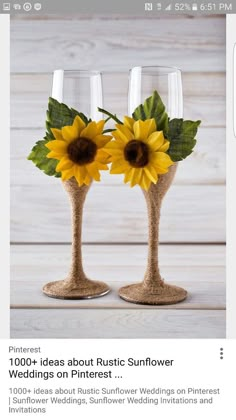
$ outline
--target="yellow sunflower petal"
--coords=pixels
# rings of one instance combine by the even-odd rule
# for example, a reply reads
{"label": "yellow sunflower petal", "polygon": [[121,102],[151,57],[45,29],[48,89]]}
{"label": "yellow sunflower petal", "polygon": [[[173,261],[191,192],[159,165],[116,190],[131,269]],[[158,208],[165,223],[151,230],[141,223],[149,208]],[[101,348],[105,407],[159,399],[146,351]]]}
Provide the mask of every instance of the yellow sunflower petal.
{"label": "yellow sunflower petal", "polygon": [[65,139],[68,144],[79,137],[78,133],[78,129],[76,125],[72,125],[74,126],[66,126],[62,127],[62,135],[64,139]]}
{"label": "yellow sunflower petal", "polygon": [[143,183],[143,175],[146,175],[142,173],[144,172],[142,171],[141,179],[140,180],[139,184],[141,188],[144,188],[145,183],[144,185]]}
{"label": "yellow sunflower petal", "polygon": [[110,169],[110,174],[124,174],[129,168],[130,167],[126,167],[128,166],[124,164],[120,164],[117,168],[113,168],[113,162]]}
{"label": "yellow sunflower petal", "polygon": [[133,118],[126,116],[124,118],[124,124],[132,133],[133,131],[133,127],[135,120]]}
{"label": "yellow sunflower petal", "polygon": [[59,172],[63,170],[71,169],[74,164],[71,160],[69,160],[67,156],[64,156],[57,165],[56,167],[56,171]]}
{"label": "yellow sunflower petal", "polygon": [[128,142],[126,137],[125,136],[121,138],[120,133],[117,129],[116,131],[112,131],[112,134],[116,143],[120,145],[120,147],[125,147],[125,146]]}
{"label": "yellow sunflower petal", "polygon": [[98,169],[97,164],[96,162],[92,162],[91,164],[86,165],[86,168],[88,173],[94,180],[99,181],[100,181],[100,174]]}
{"label": "yellow sunflower petal", "polygon": [[117,160],[112,162],[111,169],[110,173],[123,173],[130,168],[130,165],[123,159],[117,159]]}
{"label": "yellow sunflower petal", "polygon": [[80,137],[84,137],[89,139],[93,139],[97,136],[98,132],[97,126],[96,122],[92,121],[81,131],[80,136]]}
{"label": "yellow sunflower petal", "polygon": [[157,130],[157,128],[156,123],[154,118],[152,118],[145,121],[148,121],[148,136],[150,135]]}
{"label": "yellow sunflower petal", "polygon": [[114,169],[111,168],[110,170],[110,174],[115,175],[123,174],[124,173],[124,169],[120,168]]}
{"label": "yellow sunflower petal", "polygon": [[51,128],[51,130],[55,139],[59,140],[63,140],[63,138],[61,130],[55,128]]}
{"label": "yellow sunflower petal", "polygon": [[144,171],[143,172],[140,184],[141,185],[143,189],[147,191],[150,187],[151,183],[151,181],[147,176]]}
{"label": "yellow sunflower petal", "polygon": [[151,150],[155,152],[156,151],[160,149],[163,145],[165,141],[164,135],[162,131],[155,131],[148,137],[147,142],[148,146],[152,149]]}
{"label": "yellow sunflower petal", "polygon": [[85,178],[86,180],[87,174],[86,167],[84,166],[75,165],[74,168],[74,175],[76,179],[79,186],[82,186],[84,183]]}
{"label": "yellow sunflower petal", "polygon": [[135,168],[131,168],[131,170],[129,172],[129,176],[128,176],[130,184],[130,187],[133,187],[135,185],[134,182]]}
{"label": "yellow sunflower petal", "polygon": [[127,170],[130,166],[131,167],[127,161],[122,158],[118,158],[113,161],[112,162],[112,166],[114,169],[117,168],[122,165],[123,166],[127,168]]}
{"label": "yellow sunflower petal", "polygon": [[144,122],[140,120],[139,120],[135,122],[133,127],[134,133],[134,135],[135,139],[140,140],[144,140],[145,135],[145,131],[143,125]]}
{"label": "yellow sunflower petal", "polygon": [[130,181],[130,176],[132,172],[132,169],[134,168],[130,167],[125,171],[124,182],[125,183],[126,183]]}
{"label": "yellow sunflower petal", "polygon": [[62,171],[61,178],[63,180],[67,180],[73,177],[74,175],[74,166],[70,169],[69,169]]}
{"label": "yellow sunflower petal", "polygon": [[111,158],[111,162],[114,163],[118,163],[116,162],[123,163],[126,165],[131,166],[127,160],[125,160],[123,155],[119,156],[119,155],[115,156],[112,156]]}
{"label": "yellow sunflower petal", "polygon": [[52,158],[58,160],[59,160],[65,156],[65,155],[66,154],[62,153],[52,151],[50,152],[45,156],[48,158]]}
{"label": "yellow sunflower petal", "polygon": [[106,164],[96,161],[97,168],[100,170],[108,170],[108,168],[107,164]]}
{"label": "yellow sunflower petal", "polygon": [[160,164],[153,163],[153,167],[154,167],[157,173],[157,174],[162,175],[160,174],[164,174],[168,172],[168,168],[165,168],[159,165]]}
{"label": "yellow sunflower petal", "polygon": [[123,124],[117,124],[115,125],[117,129],[118,130],[114,130],[116,131],[111,133],[113,134],[119,138],[124,142],[126,143],[134,138],[134,136],[132,132],[128,127]]}
{"label": "yellow sunflower petal", "polygon": [[120,149],[124,149],[125,145],[126,145],[127,141],[123,141],[119,136],[119,135],[118,131],[113,131],[112,134],[115,140],[113,140],[106,144],[106,147],[110,147],[115,149],[120,148]]}
{"label": "yellow sunflower petal", "polygon": [[104,147],[109,142],[112,138],[112,136],[104,135],[101,134],[97,135],[97,136],[93,138],[94,143],[96,143],[97,147],[100,148]]}
{"label": "yellow sunflower petal", "polygon": [[105,122],[105,120],[99,120],[101,121],[97,122],[97,132],[98,134],[102,134],[104,128]]}
{"label": "yellow sunflower petal", "polygon": [[107,163],[109,161],[110,155],[111,154],[109,154],[105,151],[103,150],[105,149],[99,149],[99,151],[98,149],[95,157],[95,160],[100,162],[101,163]]}
{"label": "yellow sunflower petal", "polygon": [[160,147],[158,151],[162,152],[166,152],[169,148],[170,144],[170,142],[166,140],[162,146]]}
{"label": "yellow sunflower petal", "polygon": [[140,181],[142,176],[143,169],[141,168],[137,168],[135,169],[134,180],[135,184],[136,184],[140,185]]}
{"label": "yellow sunflower petal", "polygon": [[84,180],[84,184],[86,185],[90,185],[92,179],[91,178],[87,172],[86,178],[85,176]]}
{"label": "yellow sunflower petal", "polygon": [[117,141],[110,141],[103,149],[104,151],[112,155],[114,154],[115,156],[117,153],[118,152],[123,152],[124,148],[124,144],[121,144]]}
{"label": "yellow sunflower petal", "polygon": [[54,141],[50,141],[44,145],[50,150],[56,152],[62,153],[66,153],[67,149],[67,145],[65,141],[59,140],[52,140]]}
{"label": "yellow sunflower petal", "polygon": [[166,167],[168,167],[173,164],[173,162],[168,154],[161,152],[156,152],[152,154],[152,156],[157,162]]}
{"label": "yellow sunflower petal", "polygon": [[102,150],[106,152],[110,154],[108,155],[111,155],[112,160],[114,159],[123,157],[123,150],[119,149],[107,149],[105,148]]}
{"label": "yellow sunflower petal", "polygon": [[135,137],[135,139],[143,141],[147,140],[147,139],[150,134],[151,133],[156,130],[156,126],[155,121],[154,119],[149,119],[145,121],[139,120],[134,123],[133,129]]}
{"label": "yellow sunflower petal", "polygon": [[156,152],[154,153],[153,153],[150,159],[150,163],[154,166],[158,174],[163,174],[167,172],[168,172],[168,168],[173,164],[173,162],[170,157],[166,153],[160,152]]}
{"label": "yellow sunflower petal", "polygon": [[77,115],[74,120],[73,125],[73,126],[76,130],[77,134],[77,137],[79,137],[81,132],[86,126],[85,122],[80,118],[81,117]]}
{"label": "yellow sunflower petal", "polygon": [[155,168],[155,165],[154,167],[150,161],[146,167],[152,175],[153,177],[154,179],[155,177],[155,182],[157,182],[158,176],[157,172]]}
{"label": "yellow sunflower petal", "polygon": [[155,167],[153,167],[149,164],[148,166],[144,167],[144,171],[147,177],[154,183],[158,182],[157,181],[157,177],[158,178],[157,174],[154,168]]}
{"label": "yellow sunflower petal", "polygon": [[132,168],[132,170],[129,175],[130,181],[130,187],[134,187],[137,183],[138,185],[140,181],[142,176],[143,169],[141,168]]}

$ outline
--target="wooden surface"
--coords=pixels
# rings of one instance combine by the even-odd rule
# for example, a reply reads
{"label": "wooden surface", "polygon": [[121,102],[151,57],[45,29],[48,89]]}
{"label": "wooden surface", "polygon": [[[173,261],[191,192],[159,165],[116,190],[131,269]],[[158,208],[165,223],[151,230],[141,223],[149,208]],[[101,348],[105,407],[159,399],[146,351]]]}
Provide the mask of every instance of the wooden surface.
{"label": "wooden surface", "polygon": [[[178,285],[188,289],[189,297],[182,303],[155,308],[143,305],[135,305],[120,299],[117,294],[119,287],[126,284],[141,281],[145,268],[147,246],[141,245],[88,245],[83,247],[84,267],[89,277],[107,282],[111,288],[111,292],[104,297],[90,300],[71,301],[52,299],[44,295],[41,290],[43,285],[49,281],[62,279],[66,276],[70,261],[70,245],[38,245],[33,247],[29,245],[14,245],[12,249],[12,285],[11,289],[12,325],[12,333],[16,338],[20,335],[47,338],[51,336],[56,338],[65,337],[69,338],[106,337],[139,338],[137,337],[176,338],[195,337],[204,338],[208,333],[208,337],[224,337],[225,302],[224,265],[224,246],[210,245],[201,246],[165,245],[160,246],[160,264],[162,276],[170,283]],[[142,329],[147,324],[148,328]]]}
{"label": "wooden surface", "polygon": [[45,309],[39,310],[17,310],[11,309],[11,338],[18,338],[95,338],[205,338],[225,338],[225,315],[224,311],[208,310],[191,310],[187,312],[183,310],[177,311],[172,309],[165,311],[159,309],[147,311],[137,310],[114,310],[98,309],[90,310],[71,309],[63,310],[58,309],[50,310]]}
{"label": "wooden surface", "polygon": [[[225,16],[164,16],[155,19],[123,16],[82,16],[78,15],[61,17],[51,15],[41,18],[16,16],[11,19],[11,127],[11,200],[12,286],[11,336],[19,338],[30,337],[79,338],[83,337],[204,338],[225,337],[225,285],[224,252],[225,232]],[[182,68],[184,100],[184,115],[186,119],[201,119],[202,123],[198,136],[198,142],[193,154],[179,165],[175,180],[163,202],[160,233],[160,257],[163,276],[171,283],[184,286],[191,292],[187,301],[171,307],[153,308],[140,307],[120,300],[115,290],[121,285],[141,280],[145,268],[147,229],[145,202],[139,188],[130,189],[122,183],[122,177],[103,174],[102,183],[93,185],[86,200],[83,225],[83,242],[92,244],[83,246],[85,266],[89,275],[108,282],[114,291],[104,298],[87,301],[66,302],[48,298],[41,293],[41,286],[48,281],[61,279],[66,275],[69,264],[71,232],[69,204],[59,180],[46,176],[25,159],[35,142],[44,136],[44,121],[48,97],[51,93],[51,74],[55,68],[76,69],[95,69],[109,71],[126,70],[135,65],[171,65]],[[104,80],[106,103],[119,114],[126,113],[128,77],[124,74],[114,83],[109,75]]]}

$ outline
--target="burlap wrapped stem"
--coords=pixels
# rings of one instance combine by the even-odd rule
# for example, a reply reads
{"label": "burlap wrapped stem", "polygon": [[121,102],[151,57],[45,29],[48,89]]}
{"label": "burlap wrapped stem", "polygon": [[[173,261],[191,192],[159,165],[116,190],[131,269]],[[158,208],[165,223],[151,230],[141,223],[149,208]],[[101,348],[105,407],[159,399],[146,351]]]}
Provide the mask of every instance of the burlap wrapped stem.
{"label": "burlap wrapped stem", "polygon": [[130,302],[142,304],[157,305],[173,304],[184,300],[187,296],[187,292],[183,289],[179,287],[166,284],[161,277],[158,262],[158,246],[159,230],[160,212],[162,200],[170,186],[173,180],[177,168],[177,164],[173,164],[167,173],[160,176],[157,184],[152,184],[149,190],[147,191],[142,190],[147,203],[148,216],[149,232],[148,255],[148,260],[147,267],[143,282],[130,285],[120,288],[119,293],[120,297],[125,300]]}
{"label": "burlap wrapped stem", "polygon": [[90,186],[84,185],[80,187],[74,177],[62,183],[69,196],[71,204],[72,214],[72,256],[71,267],[68,275],[65,280],[50,282],[43,287],[43,292],[50,297],[64,299],[80,299],[93,298],[105,295],[109,292],[109,288],[105,283],[88,279],[83,269],[81,244],[82,224],[82,219],[84,202]]}

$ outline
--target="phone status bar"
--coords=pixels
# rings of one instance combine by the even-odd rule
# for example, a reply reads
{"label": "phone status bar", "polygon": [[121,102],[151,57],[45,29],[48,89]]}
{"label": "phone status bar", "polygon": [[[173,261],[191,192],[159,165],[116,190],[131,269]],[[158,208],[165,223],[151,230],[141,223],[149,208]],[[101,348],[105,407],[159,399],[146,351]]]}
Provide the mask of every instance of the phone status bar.
{"label": "phone status bar", "polygon": [[133,2],[127,2],[127,0],[119,0],[119,4],[116,0],[110,0],[109,4],[106,0],[100,0],[99,5],[96,0],[88,0],[85,2],[74,2],[74,0],[69,0],[65,3],[62,3],[55,0],[37,2],[28,1],[20,0],[17,2],[0,2],[0,13],[17,14],[36,14],[59,13],[90,13],[112,13],[145,14],[149,15],[154,14],[166,13],[179,14],[183,13],[186,14],[219,14],[236,13],[236,1],[226,2],[220,1],[210,2],[199,0],[195,0],[191,2],[177,2],[165,0],[157,2],[146,2],[142,0],[133,0]]}

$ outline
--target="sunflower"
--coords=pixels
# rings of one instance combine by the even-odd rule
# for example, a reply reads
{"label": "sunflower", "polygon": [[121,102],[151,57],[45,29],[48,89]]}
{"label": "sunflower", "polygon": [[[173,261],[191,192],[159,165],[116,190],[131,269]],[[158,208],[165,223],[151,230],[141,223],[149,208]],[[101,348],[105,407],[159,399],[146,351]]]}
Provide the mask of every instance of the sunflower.
{"label": "sunflower", "polygon": [[124,124],[116,124],[116,130],[112,132],[114,139],[106,145],[105,149],[111,156],[112,163],[110,173],[113,174],[124,174],[124,183],[130,182],[131,187],[137,184],[141,186],[144,190],[149,190],[151,183],[157,184],[158,179],[158,175],[167,173],[169,167],[174,163],[166,152],[169,148],[170,142],[164,138],[163,131],[157,131],[156,123],[154,119],[148,119],[144,121],[140,120],[136,121],[132,118],[128,117],[124,117]]}
{"label": "sunflower", "polygon": [[92,179],[100,182],[100,174],[99,170],[107,170],[108,168],[107,164],[109,161],[109,154],[104,150],[104,146],[110,141],[111,136],[104,135],[102,134],[105,122],[104,120],[97,122],[92,121],[87,124],[77,115],[74,120],[73,125],[69,126],[65,126],[61,129],[51,128],[55,140],[50,141],[44,145],[51,151],[47,155],[48,158],[59,160],[59,162],[56,167],[56,171],[61,173],[62,180],[67,180],[73,177],[75,177],[80,187],[84,184],[89,185]]}

